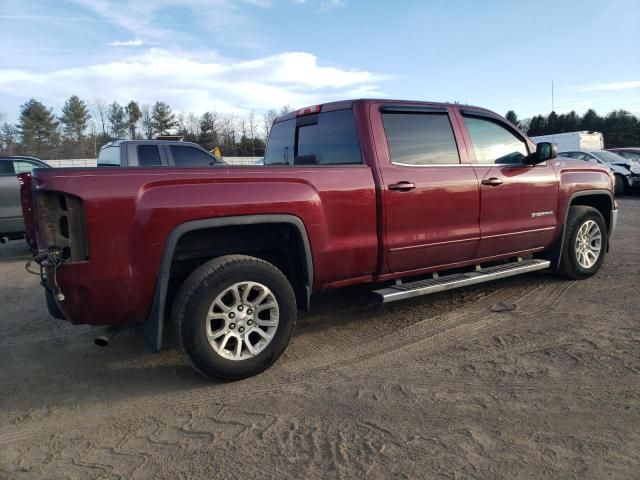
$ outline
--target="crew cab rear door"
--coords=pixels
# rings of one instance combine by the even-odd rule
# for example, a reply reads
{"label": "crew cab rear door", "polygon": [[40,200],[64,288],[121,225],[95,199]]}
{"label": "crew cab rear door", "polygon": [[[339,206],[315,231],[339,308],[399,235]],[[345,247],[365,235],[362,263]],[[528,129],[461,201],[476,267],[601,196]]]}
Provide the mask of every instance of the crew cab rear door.
{"label": "crew cab rear door", "polygon": [[388,270],[392,272],[409,272],[463,262],[474,258],[479,239],[479,186],[473,167],[468,164],[463,142],[457,126],[452,120],[452,110],[446,107],[402,104],[372,103],[370,114],[376,140],[376,148],[381,179],[385,248]]}
{"label": "crew cab rear door", "polygon": [[536,147],[510,125],[498,117],[479,111],[461,109],[457,112],[460,125],[464,133],[469,156],[480,182],[480,242],[477,257],[484,258],[539,249],[547,246],[553,241],[557,224],[558,192],[558,181],[556,173],[550,162],[533,165],[523,163],[524,158]]}

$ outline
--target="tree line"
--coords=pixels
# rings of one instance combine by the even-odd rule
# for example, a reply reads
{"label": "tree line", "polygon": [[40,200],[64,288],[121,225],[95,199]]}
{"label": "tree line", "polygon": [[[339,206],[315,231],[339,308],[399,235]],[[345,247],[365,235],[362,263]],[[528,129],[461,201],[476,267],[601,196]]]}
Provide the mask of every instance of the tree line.
{"label": "tree line", "polygon": [[20,106],[18,122],[13,124],[4,121],[0,127],[0,155],[28,155],[43,159],[76,158],[96,158],[102,146],[111,141],[123,139],[150,139],[160,135],[177,135],[188,141],[197,143],[210,151],[218,147],[224,156],[262,156],[270,129],[277,116],[287,113],[291,110],[287,105],[279,110],[269,110],[259,119],[252,110],[246,117],[209,111],[200,116],[174,112],[168,103],[159,100],[154,105],[140,104],[133,100],[123,106],[115,101],[110,104],[100,99],[89,104],[74,94],[66,100],[59,114],[41,102],[32,98]]}
{"label": "tree line", "polygon": [[554,110],[547,115],[537,115],[521,121],[513,110],[509,110],[505,115],[507,119],[517,126],[529,136],[537,136],[578,131],[597,131],[603,133],[606,148],[640,146],[640,118],[623,109],[614,110],[604,116],[600,116],[595,110],[589,109],[581,116],[574,111],[558,115]]}
{"label": "tree line", "polygon": [[[133,100],[125,105],[98,100],[89,104],[74,94],[66,100],[59,114],[55,114],[53,109],[34,99],[30,99],[20,107],[19,118],[16,124],[5,122],[0,126],[0,155],[29,155],[44,159],[97,157],[100,147],[108,142],[119,139],[151,139],[158,135],[177,134],[185,140],[197,143],[209,150],[219,147],[224,156],[263,156],[266,140],[275,118],[290,111],[287,105],[278,111],[271,109],[258,119],[252,110],[246,117],[209,111],[199,116],[192,114],[174,113],[169,103],[158,101],[153,105],[141,104]],[[585,130],[603,132],[606,148],[640,146],[640,119],[627,111],[619,109],[602,116],[590,108],[581,116],[574,111],[558,115],[554,110],[547,115],[536,115],[521,121],[513,110],[506,112],[506,118],[530,136],[535,136]]]}

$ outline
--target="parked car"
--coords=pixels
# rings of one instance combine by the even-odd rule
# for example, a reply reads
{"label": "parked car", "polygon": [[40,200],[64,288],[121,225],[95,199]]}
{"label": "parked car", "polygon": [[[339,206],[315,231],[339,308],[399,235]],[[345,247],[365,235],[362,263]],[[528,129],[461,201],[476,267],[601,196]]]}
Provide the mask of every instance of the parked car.
{"label": "parked car", "polygon": [[213,168],[86,169],[36,170],[31,183],[27,177],[23,191],[33,199],[38,262],[43,266],[43,283],[52,314],[78,324],[121,326],[143,321],[148,348],[158,352],[165,344],[165,335],[178,332],[180,345],[197,370],[207,376],[234,380],[261,372],[279,358],[292,337],[298,309],[310,309],[312,292],[359,284],[371,284],[375,300],[384,303],[539,270],[547,269],[570,279],[584,279],[599,271],[619,212],[612,194],[613,176],[607,167],[566,159],[557,162],[554,144],[533,142],[500,116],[482,108],[452,104],[383,100],[358,100],[330,103],[302,109],[277,118],[270,133],[263,166],[224,166]]}
{"label": "parked car", "polygon": [[119,140],[105,144],[100,150],[97,162],[97,167],[122,167],[145,166],[162,167],[207,166],[225,164],[222,160],[195,143],[181,141],[156,139],[157,140]]}
{"label": "parked car", "polygon": [[633,160],[640,161],[640,147],[628,147],[624,148],[618,148],[606,149],[609,151],[629,160]]}
{"label": "parked car", "polygon": [[615,195],[621,195],[635,191],[640,189],[640,161],[625,158],[618,154],[603,150],[580,150],[576,151],[559,152],[559,156],[598,163],[608,166],[615,175]]}
{"label": "parked car", "polygon": [[7,157],[0,157],[0,243],[5,243],[11,239],[23,238],[25,231],[25,227],[20,196],[20,186],[17,174],[25,172],[30,172],[35,168],[51,168],[48,164],[36,158],[20,156],[11,156]]}

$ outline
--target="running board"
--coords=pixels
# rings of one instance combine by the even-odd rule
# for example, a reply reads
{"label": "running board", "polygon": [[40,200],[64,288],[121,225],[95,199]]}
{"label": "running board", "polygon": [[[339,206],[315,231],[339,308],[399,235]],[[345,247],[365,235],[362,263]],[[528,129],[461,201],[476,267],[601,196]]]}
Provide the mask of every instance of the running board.
{"label": "running board", "polygon": [[530,259],[479,269],[465,273],[452,274],[408,283],[400,284],[373,291],[374,298],[381,303],[387,303],[419,296],[468,286],[548,268],[550,267],[550,260]]}

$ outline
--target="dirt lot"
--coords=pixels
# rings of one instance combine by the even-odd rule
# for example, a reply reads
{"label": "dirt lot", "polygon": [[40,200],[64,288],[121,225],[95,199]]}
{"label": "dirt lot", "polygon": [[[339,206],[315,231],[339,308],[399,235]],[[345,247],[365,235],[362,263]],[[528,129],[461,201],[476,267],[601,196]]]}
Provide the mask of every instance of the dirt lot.
{"label": "dirt lot", "polygon": [[[178,352],[147,353],[139,331],[124,332],[105,350],[93,345],[94,328],[72,326],[48,317],[37,279],[22,269],[29,252],[18,242],[0,247],[0,478],[86,479],[297,478],[639,478],[640,460],[640,197],[621,200],[621,219],[611,252],[598,276],[583,282],[562,281],[546,274],[536,274],[382,307],[367,306],[367,289],[351,289],[316,297],[314,312],[301,318],[288,352],[275,366],[261,376],[234,383],[211,382],[196,376]],[[497,311],[500,302],[517,306],[511,311]]]}

